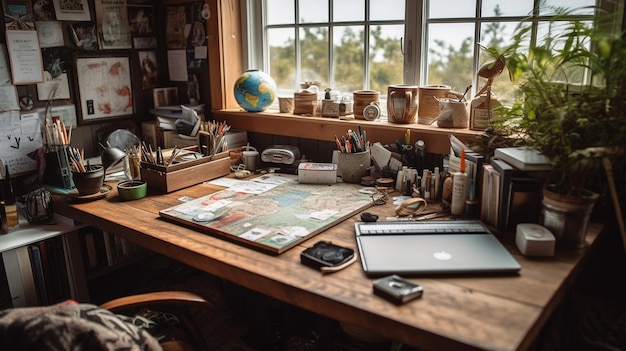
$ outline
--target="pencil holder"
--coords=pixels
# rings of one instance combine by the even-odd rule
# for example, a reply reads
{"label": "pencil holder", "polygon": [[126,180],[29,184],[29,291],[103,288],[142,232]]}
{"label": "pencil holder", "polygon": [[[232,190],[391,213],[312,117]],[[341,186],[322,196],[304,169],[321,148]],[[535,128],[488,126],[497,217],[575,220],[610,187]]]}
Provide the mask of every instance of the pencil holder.
{"label": "pencil holder", "polygon": [[360,183],[362,177],[368,173],[371,163],[369,150],[356,153],[339,153],[337,162],[338,166],[338,171],[341,175],[342,181],[346,183]]}
{"label": "pencil holder", "polygon": [[75,185],[80,195],[90,195],[98,193],[102,187],[105,174],[103,165],[93,165],[85,172],[78,172],[72,171],[72,178]]}

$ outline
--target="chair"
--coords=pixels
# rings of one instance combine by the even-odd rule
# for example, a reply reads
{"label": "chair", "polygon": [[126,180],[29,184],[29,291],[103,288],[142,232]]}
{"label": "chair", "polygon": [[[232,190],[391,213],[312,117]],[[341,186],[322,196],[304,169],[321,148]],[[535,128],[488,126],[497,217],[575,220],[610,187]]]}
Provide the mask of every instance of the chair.
{"label": "chair", "polygon": [[[33,307],[9,309],[0,312],[0,349],[38,350],[42,349],[51,350],[114,350],[122,348],[130,350],[208,350],[207,344],[198,323],[194,323],[191,313],[200,309],[212,309],[214,305],[198,295],[183,291],[160,291],[129,296],[116,299],[98,306],[87,304],[80,304],[71,300],[45,307]],[[165,323],[161,325],[153,320],[146,324],[154,328],[145,328],[136,321],[148,321],[145,317],[138,317],[137,311],[146,309],[160,315],[175,316],[180,323]],[[157,330],[160,340],[156,338]],[[174,332],[173,336],[167,333]]]}

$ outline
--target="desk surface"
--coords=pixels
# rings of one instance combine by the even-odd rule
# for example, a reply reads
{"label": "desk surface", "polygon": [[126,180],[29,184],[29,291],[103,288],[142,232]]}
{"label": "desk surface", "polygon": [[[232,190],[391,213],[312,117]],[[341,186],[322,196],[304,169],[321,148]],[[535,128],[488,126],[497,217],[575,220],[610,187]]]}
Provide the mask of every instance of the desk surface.
{"label": "desk surface", "polygon": [[[203,184],[166,194],[151,194],[140,200],[120,202],[115,189],[105,199],[84,203],[72,203],[60,196],[56,196],[54,206],[56,212],[128,239],[142,246],[214,275],[280,300],[357,327],[365,328],[387,337],[424,350],[456,349],[522,350],[530,348],[544,325],[572,283],[576,274],[591,248],[601,229],[600,225],[590,225],[587,248],[579,250],[557,250],[554,258],[528,258],[521,255],[515,246],[513,235],[498,236],[522,266],[520,274],[513,276],[416,277],[409,279],[424,286],[424,297],[401,306],[396,306],[372,294],[373,279],[366,277],[359,262],[341,271],[327,275],[302,265],[299,256],[301,251],[318,240],[325,240],[356,249],[353,223],[359,219],[358,214],[327,230],[278,256],[273,256],[160,219],[158,211],[178,204],[181,196],[199,197],[222,188]],[[393,205],[373,206],[368,211],[384,217],[393,215]]]}

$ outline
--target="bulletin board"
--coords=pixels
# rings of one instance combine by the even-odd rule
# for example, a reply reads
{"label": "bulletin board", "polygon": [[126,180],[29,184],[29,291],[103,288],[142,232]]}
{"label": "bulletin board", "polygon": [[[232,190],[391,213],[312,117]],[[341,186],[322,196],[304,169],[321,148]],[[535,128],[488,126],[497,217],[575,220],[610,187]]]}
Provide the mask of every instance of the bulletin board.
{"label": "bulletin board", "polygon": [[8,166],[10,175],[12,176],[36,171],[38,165],[37,161],[29,156],[30,153],[43,146],[39,114],[36,112],[28,114],[20,114],[20,111],[8,111],[4,112],[0,112],[0,159],[4,165]]}

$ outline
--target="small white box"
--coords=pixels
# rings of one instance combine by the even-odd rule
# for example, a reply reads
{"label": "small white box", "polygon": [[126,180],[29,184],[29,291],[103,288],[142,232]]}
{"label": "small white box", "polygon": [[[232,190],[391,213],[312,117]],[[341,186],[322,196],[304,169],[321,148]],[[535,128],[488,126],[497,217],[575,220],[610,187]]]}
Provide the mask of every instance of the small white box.
{"label": "small white box", "polygon": [[530,223],[521,223],[517,225],[516,232],[516,244],[522,254],[529,256],[553,256],[555,247],[555,238],[551,232],[546,228],[538,224]]}
{"label": "small white box", "polygon": [[337,182],[337,165],[332,163],[323,163],[301,162],[298,167],[298,179],[299,183],[320,184],[333,184]]}

